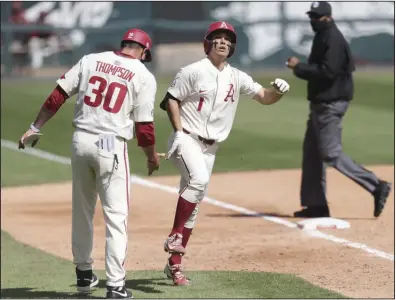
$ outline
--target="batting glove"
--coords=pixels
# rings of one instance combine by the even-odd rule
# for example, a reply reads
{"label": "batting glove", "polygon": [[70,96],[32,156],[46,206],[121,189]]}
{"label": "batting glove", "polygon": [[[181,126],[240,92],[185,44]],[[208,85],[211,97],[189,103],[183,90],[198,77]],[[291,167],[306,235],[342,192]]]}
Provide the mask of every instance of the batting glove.
{"label": "batting glove", "polygon": [[284,80],[278,78],[274,80],[276,81],[271,82],[271,84],[275,89],[277,94],[283,95],[284,94],[288,92],[290,88],[289,84]]}
{"label": "batting glove", "polygon": [[181,149],[183,140],[185,136],[185,133],[182,131],[177,131],[174,133],[173,142],[170,148],[165,157],[167,160],[176,152],[176,158],[180,158],[181,156]]}
{"label": "batting glove", "polygon": [[19,141],[18,149],[25,149],[25,144],[31,144],[32,148],[33,147],[38,143],[40,136],[42,136],[42,133],[41,135],[40,130],[33,126],[33,123],[28,130],[23,134]]}

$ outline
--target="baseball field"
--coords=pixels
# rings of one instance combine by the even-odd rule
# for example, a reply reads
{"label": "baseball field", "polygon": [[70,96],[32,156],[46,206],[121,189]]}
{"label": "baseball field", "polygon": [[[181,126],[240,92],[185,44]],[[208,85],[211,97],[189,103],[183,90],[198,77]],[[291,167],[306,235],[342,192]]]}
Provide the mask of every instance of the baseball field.
{"label": "baseball field", "polygon": [[[328,198],[332,216],[349,222],[352,228],[305,231],[297,228],[293,212],[299,209],[299,187],[303,137],[308,111],[304,82],[285,74],[281,76],[291,84],[291,90],[280,102],[272,106],[262,106],[250,99],[241,98],[234,126],[229,138],[219,149],[208,196],[204,201],[184,261],[186,273],[193,283],[188,287],[174,287],[162,272],[167,256],[162,247],[164,239],[172,226],[177,197],[178,178],[176,169],[167,161],[163,161],[158,172],[147,178],[145,159],[135,140],[128,143],[131,171],[131,202],[129,222],[129,240],[127,285],[137,298],[394,298],[394,188],[382,214],[377,220],[373,216],[373,197],[357,185],[332,169],[328,169]],[[18,151],[16,142],[35,117],[42,104],[55,85],[54,81],[20,81],[1,80],[1,182],[2,186],[1,223],[1,298],[77,298],[71,248],[71,188],[70,145],[73,129],[71,125],[74,98],[68,100],[58,113],[42,130],[43,136],[35,150]],[[394,183],[394,77],[392,72],[361,72],[355,75],[355,96],[344,121],[343,144],[345,152],[387,181]],[[104,253],[105,230],[101,206],[98,200],[94,225],[94,265],[101,282],[91,297],[100,298],[105,294]],[[155,112],[158,152],[165,152],[167,139],[171,130],[166,114],[158,106],[172,77],[158,78],[158,89]],[[255,79],[266,86],[274,77],[260,75]]]}

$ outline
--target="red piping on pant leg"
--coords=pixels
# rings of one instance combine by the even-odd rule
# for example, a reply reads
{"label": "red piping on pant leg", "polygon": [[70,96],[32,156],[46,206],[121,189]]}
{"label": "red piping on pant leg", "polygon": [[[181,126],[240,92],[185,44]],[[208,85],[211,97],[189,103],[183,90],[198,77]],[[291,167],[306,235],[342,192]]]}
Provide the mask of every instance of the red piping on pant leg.
{"label": "red piping on pant leg", "polygon": [[[128,219],[129,209],[129,200],[130,202],[129,193],[129,176],[126,152],[126,142],[124,142],[124,161],[126,177],[126,187],[127,205],[127,217]],[[122,266],[124,267],[126,255],[127,255],[128,245],[128,238],[126,242],[125,256]],[[124,222],[126,236],[128,236],[127,229],[127,220],[128,222],[127,218]]]}

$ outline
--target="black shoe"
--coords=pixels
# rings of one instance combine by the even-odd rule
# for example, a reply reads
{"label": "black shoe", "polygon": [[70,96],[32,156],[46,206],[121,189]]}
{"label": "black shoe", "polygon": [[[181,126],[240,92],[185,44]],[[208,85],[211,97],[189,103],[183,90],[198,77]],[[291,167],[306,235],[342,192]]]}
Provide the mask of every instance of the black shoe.
{"label": "black shoe", "polygon": [[391,183],[380,180],[378,186],[374,192],[373,192],[375,208],[374,211],[374,216],[377,217],[380,215],[385,205],[387,198],[389,195],[391,188]]}
{"label": "black shoe", "polygon": [[132,293],[128,290],[124,287],[126,286],[115,287],[107,286],[107,289],[106,298],[114,299],[131,298],[129,299],[133,298]]}
{"label": "black shoe", "polygon": [[76,267],[77,285],[77,290],[80,292],[87,293],[91,292],[92,288],[98,285],[99,281],[97,275],[93,274],[92,270],[82,271],[77,268]]}
{"label": "black shoe", "polygon": [[315,218],[326,217],[330,217],[329,209],[328,206],[309,206],[311,207],[307,207],[299,211],[294,212],[294,217],[303,218]]}

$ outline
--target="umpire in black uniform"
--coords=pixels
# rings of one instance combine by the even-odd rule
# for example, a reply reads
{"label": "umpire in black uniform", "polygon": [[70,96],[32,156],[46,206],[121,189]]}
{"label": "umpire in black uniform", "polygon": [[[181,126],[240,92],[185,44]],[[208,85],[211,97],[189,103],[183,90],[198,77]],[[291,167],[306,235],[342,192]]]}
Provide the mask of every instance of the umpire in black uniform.
{"label": "umpire in black uniform", "polygon": [[300,198],[303,209],[294,213],[294,217],[330,217],[326,196],[326,183],[325,164],[336,169],[351,179],[372,194],[374,198],[374,216],[378,217],[383,209],[391,188],[391,184],[381,180],[374,174],[355,162],[342,151],[341,135],[342,131],[342,120],[349,106],[349,102],[353,97],[353,83],[352,72],[356,70],[349,45],[331,17],[332,13],[331,5],[327,2],[312,2],[311,9],[307,12],[313,30],[315,34],[310,55],[307,63],[300,62],[297,57],[289,57],[287,64],[293,71],[295,76],[308,82],[308,99],[310,103],[310,112],[304,139],[303,146],[302,178],[301,183]]}

